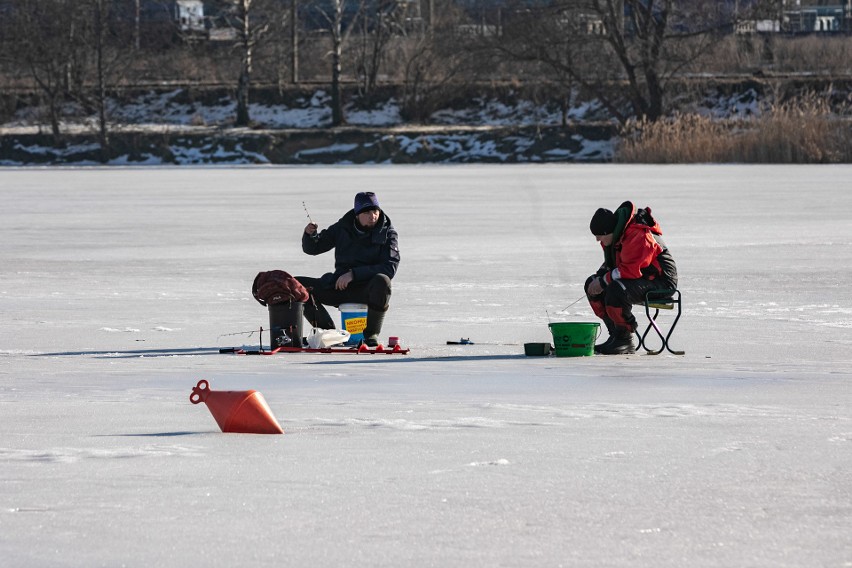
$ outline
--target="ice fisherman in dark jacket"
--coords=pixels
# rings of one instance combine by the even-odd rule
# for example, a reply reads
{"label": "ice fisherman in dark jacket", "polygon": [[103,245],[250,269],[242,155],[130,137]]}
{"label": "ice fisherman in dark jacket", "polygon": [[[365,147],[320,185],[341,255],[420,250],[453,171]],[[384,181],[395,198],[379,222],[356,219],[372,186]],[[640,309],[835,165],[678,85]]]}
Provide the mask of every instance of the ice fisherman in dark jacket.
{"label": "ice fisherman in dark jacket", "polygon": [[321,278],[297,277],[310,293],[311,297],[304,307],[304,315],[313,326],[323,329],[334,329],[335,325],[324,305],[339,306],[344,303],[360,303],[368,306],[366,327],[364,331],[364,342],[371,347],[376,346],[389,304],[391,293],[391,281],[396,273],[400,259],[398,235],[389,218],[381,208],[374,192],[361,192],[355,195],[354,207],[339,220],[324,230],[318,232],[318,226],[312,222],[305,227],[302,237],[302,246],[304,253],[317,256],[335,248],[335,271],[324,274]]}

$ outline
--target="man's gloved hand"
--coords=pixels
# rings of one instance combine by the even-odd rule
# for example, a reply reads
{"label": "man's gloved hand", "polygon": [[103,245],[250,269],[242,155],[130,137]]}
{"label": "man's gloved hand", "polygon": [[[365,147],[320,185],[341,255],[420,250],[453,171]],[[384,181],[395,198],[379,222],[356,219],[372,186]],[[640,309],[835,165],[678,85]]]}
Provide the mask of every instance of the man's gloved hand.
{"label": "man's gloved hand", "polygon": [[588,294],[591,296],[598,296],[603,292],[604,288],[602,284],[602,279],[599,277],[594,279],[589,283],[588,290]]}

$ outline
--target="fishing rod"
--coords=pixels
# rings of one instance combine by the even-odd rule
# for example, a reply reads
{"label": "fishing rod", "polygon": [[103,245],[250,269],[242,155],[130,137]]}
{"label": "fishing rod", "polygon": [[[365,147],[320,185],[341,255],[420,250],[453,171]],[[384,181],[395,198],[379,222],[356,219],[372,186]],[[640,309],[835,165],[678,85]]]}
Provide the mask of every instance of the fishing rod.
{"label": "fishing rod", "polygon": [[[256,353],[260,353],[264,351],[263,346],[263,335],[264,329],[261,325],[260,329],[223,334],[217,336],[217,345],[222,337],[226,337],[242,335],[250,337],[258,332],[259,336],[258,342],[259,344],[259,351]],[[218,353],[233,353],[238,351],[238,348],[230,347],[232,348],[220,348]],[[271,332],[273,330],[266,330]]]}
{"label": "fishing rod", "polygon": [[247,331],[243,331],[218,335],[217,340],[223,337],[226,337],[240,335],[245,335],[250,336],[256,333],[263,333],[263,328],[261,327],[258,329]]}
{"label": "fishing rod", "polygon": [[305,201],[303,201],[302,204],[310,223],[316,225],[316,224],[312,219],[310,214],[307,209]]}
{"label": "fishing rod", "polygon": [[[471,339],[462,337],[457,341],[450,340],[446,341],[446,345],[495,345],[506,346],[519,345],[519,343],[482,342],[476,342],[469,340]],[[575,301],[556,313],[562,313],[569,308],[586,298],[585,293]],[[550,317],[549,312],[545,310],[548,321],[552,321]]]}
{"label": "fishing rod", "polygon": [[[584,294],[576,300],[564,308],[554,313],[558,314],[563,313],[571,307],[573,306],[582,300],[586,298],[586,295]],[[552,322],[549,312],[545,309],[546,316],[549,322]]]}
{"label": "fishing rod", "polygon": [[555,313],[560,313],[564,312],[569,308],[586,298],[585,294],[581,296],[576,300],[564,308]]}

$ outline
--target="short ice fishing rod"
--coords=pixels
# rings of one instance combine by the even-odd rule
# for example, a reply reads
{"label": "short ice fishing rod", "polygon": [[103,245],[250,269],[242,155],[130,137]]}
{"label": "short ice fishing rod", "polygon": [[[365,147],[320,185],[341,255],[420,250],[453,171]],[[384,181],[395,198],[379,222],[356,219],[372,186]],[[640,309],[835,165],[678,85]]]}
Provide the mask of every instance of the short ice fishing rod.
{"label": "short ice fishing rod", "polygon": [[310,223],[316,225],[316,224],[312,219],[309,212],[308,212],[305,201],[303,201],[302,204]]}

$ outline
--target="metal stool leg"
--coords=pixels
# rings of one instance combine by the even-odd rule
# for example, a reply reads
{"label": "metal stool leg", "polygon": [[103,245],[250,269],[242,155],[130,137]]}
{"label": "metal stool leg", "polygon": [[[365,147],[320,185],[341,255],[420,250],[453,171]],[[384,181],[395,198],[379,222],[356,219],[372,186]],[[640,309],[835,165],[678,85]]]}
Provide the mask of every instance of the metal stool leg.
{"label": "metal stool leg", "polygon": [[[682,313],[681,306],[681,296],[679,290],[663,290],[651,291],[646,294],[644,305],[649,324],[641,335],[637,331],[640,346],[650,355],[657,355],[666,350],[676,355],[684,355],[685,351],[672,349],[669,342]],[[656,321],[661,309],[671,310],[677,308],[677,314],[667,333],[663,333]],[[663,345],[657,350],[650,349],[647,344],[647,336],[653,328]],[[655,310],[653,316],[650,311],[652,308]]]}

